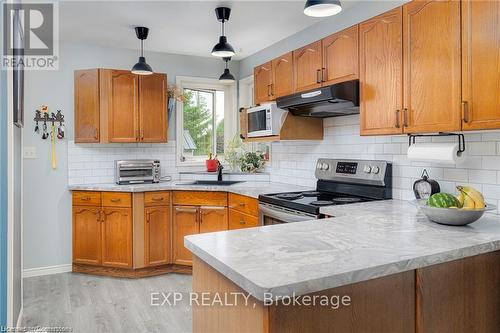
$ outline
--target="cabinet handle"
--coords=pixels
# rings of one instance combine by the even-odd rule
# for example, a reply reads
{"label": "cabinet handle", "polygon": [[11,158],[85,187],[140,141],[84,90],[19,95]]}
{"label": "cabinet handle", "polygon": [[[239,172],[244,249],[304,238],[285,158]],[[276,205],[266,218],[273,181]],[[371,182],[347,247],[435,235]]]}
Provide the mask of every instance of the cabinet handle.
{"label": "cabinet handle", "polygon": [[321,83],[321,69],[319,69],[316,71],[317,81],[315,82],[320,83]]}
{"label": "cabinet handle", "polygon": [[164,199],[164,197],[152,197],[152,200],[155,201],[163,201]]}
{"label": "cabinet handle", "polygon": [[244,202],[240,202],[239,205],[240,207],[244,207],[246,204]]}
{"label": "cabinet handle", "polygon": [[106,214],[105,213],[102,209],[100,212],[101,217],[101,221],[102,223],[104,222],[106,218]]}
{"label": "cabinet handle", "polygon": [[271,85],[271,95],[274,96],[275,94],[275,87],[273,82]]}
{"label": "cabinet handle", "polygon": [[399,128],[401,127],[400,124],[400,110],[396,110],[395,113],[396,111],[396,119],[395,128]]}
{"label": "cabinet handle", "polygon": [[178,212],[193,213],[197,213],[197,209],[195,208],[185,208],[177,207],[174,209]]}
{"label": "cabinet handle", "polygon": [[114,198],[110,199],[110,201],[115,203],[120,202],[121,202],[121,199],[119,198]]}
{"label": "cabinet handle", "polygon": [[463,114],[464,116],[463,120],[465,123],[469,123],[470,119],[468,103],[467,101],[462,101]]}
{"label": "cabinet handle", "polygon": [[321,76],[321,80],[322,82],[326,82],[326,78],[325,80],[326,74],[326,68],[322,68]]}
{"label": "cabinet handle", "polygon": [[84,201],[89,201],[92,199],[88,196],[84,196],[86,197],[81,197],[81,199],[79,200]]}
{"label": "cabinet handle", "polygon": [[247,223],[243,220],[241,220],[239,221],[240,225],[243,225]]}
{"label": "cabinet handle", "polygon": [[140,140],[143,141],[144,139],[144,131],[142,128],[140,131]]}
{"label": "cabinet handle", "polygon": [[405,108],[403,110],[403,115],[404,121],[403,125],[404,127],[408,127],[409,126],[408,123],[408,110],[409,109]]}
{"label": "cabinet handle", "polygon": [[268,92],[268,96],[269,98],[272,94],[272,91],[271,84],[268,84],[267,88]]}
{"label": "cabinet handle", "polygon": [[98,222],[101,222],[102,217],[101,212],[100,210],[96,210],[95,212],[96,216]]}
{"label": "cabinet handle", "polygon": [[99,136],[99,132],[98,128],[95,128],[94,131],[94,139],[97,140],[98,140]]}
{"label": "cabinet handle", "polygon": [[149,223],[150,221],[150,214],[152,213],[147,213],[146,216],[146,223]]}

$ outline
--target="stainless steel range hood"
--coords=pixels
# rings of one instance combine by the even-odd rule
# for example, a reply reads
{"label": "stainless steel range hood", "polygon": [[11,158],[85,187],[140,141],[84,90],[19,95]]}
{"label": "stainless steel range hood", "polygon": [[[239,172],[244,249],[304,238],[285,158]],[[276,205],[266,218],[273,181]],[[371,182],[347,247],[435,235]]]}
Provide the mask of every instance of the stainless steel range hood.
{"label": "stainless steel range hood", "polygon": [[305,92],[282,97],[276,100],[278,108],[285,109],[297,116],[324,118],[329,117],[334,117],[355,114],[359,114],[359,80],[352,80]]}

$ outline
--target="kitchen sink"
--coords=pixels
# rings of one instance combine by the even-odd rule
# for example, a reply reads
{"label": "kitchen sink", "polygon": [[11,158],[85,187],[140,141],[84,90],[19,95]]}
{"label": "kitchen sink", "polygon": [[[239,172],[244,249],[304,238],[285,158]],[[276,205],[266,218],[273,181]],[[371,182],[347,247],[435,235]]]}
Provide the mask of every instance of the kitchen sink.
{"label": "kitchen sink", "polygon": [[219,186],[226,186],[233,185],[238,183],[242,183],[244,181],[222,181],[202,180],[199,180],[188,183],[184,183],[187,185],[205,185],[214,186],[212,185]]}

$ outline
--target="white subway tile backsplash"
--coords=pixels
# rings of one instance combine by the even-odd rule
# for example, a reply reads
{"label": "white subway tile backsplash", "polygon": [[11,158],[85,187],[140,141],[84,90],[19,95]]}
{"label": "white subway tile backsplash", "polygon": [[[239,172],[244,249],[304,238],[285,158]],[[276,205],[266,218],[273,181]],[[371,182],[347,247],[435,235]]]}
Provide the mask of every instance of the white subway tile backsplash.
{"label": "white subway tile backsplash", "polygon": [[496,142],[468,142],[466,147],[467,149],[468,155],[474,156],[495,155],[496,155]]}
{"label": "white subway tile backsplash", "polygon": [[469,181],[468,176],[468,171],[464,169],[459,169],[447,168],[443,170],[443,177],[442,177],[444,180],[462,182],[467,182]]}
{"label": "white subway tile backsplash", "polygon": [[472,169],[474,170],[469,170],[469,181],[484,184],[496,184],[497,182],[497,173],[496,171],[486,170],[476,170]]}

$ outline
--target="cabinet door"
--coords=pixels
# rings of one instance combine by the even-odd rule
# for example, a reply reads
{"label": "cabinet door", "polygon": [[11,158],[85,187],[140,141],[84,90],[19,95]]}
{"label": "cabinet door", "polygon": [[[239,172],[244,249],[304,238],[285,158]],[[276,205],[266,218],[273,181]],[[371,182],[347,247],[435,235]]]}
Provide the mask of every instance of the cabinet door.
{"label": "cabinet door", "polygon": [[358,79],[358,25],[357,25],[324,38],[322,42],[323,68],[322,77],[323,85],[329,85],[340,82]]}
{"label": "cabinet door", "polygon": [[184,236],[195,234],[199,234],[199,223],[198,225],[199,213],[197,207],[191,206],[174,206],[173,219],[174,219],[173,238],[173,260],[175,264],[186,265],[192,265],[192,255],[190,251],[184,247]]}
{"label": "cabinet door", "polygon": [[102,265],[111,267],[128,268],[132,267],[132,208],[119,208],[103,207],[103,214],[102,241]]}
{"label": "cabinet door", "polygon": [[271,100],[271,95],[272,73],[272,62],[269,62],[254,68],[254,103],[257,104]]}
{"label": "cabinet door", "polygon": [[360,24],[360,30],[359,35],[360,43],[360,135],[375,135],[398,134],[403,132],[401,118],[403,90],[402,85],[403,68],[402,59],[402,7],[393,10]]}
{"label": "cabinet door", "polygon": [[167,128],[168,124],[166,100],[167,96],[166,78],[166,74],[155,73],[151,75],[141,76],[139,79],[139,104],[140,126],[140,141],[143,142],[158,143],[167,142]]}
{"label": "cabinet door", "polygon": [[424,132],[457,131],[461,129],[461,43],[460,20],[460,2],[452,0],[446,1],[413,1],[403,6],[403,30],[404,106],[403,115],[406,133]]}
{"label": "cabinet door", "polygon": [[273,98],[277,98],[279,97],[288,95],[293,93],[293,52],[289,52],[273,60],[272,63],[273,78],[271,86],[271,93]]}
{"label": "cabinet door", "polygon": [[73,263],[78,264],[82,264],[101,265],[101,222],[100,207],[96,206],[73,206]]}
{"label": "cabinet door", "polygon": [[500,25],[500,1],[482,1],[462,0],[462,80],[463,88],[463,129],[467,130],[500,128]]}
{"label": "cabinet door", "polygon": [[239,211],[233,209],[229,209],[229,217],[228,228],[229,230],[245,228],[257,227],[258,225],[258,218],[255,216],[246,214]]}
{"label": "cabinet door", "polygon": [[101,70],[101,105],[107,113],[107,141],[112,142],[135,142],[139,140],[139,120],[138,75],[133,74],[129,71],[115,70]]}
{"label": "cabinet door", "polygon": [[294,51],[294,84],[296,92],[317,88],[321,86],[321,71],[322,67],[321,40],[313,43]]}
{"label": "cabinet door", "polygon": [[94,143],[99,142],[100,138],[99,133],[100,126],[99,81],[99,69],[92,69],[90,70],[78,70],[74,72],[74,95],[75,129],[75,143]]}
{"label": "cabinet door", "polygon": [[169,263],[170,247],[170,235],[169,231],[170,221],[170,210],[168,206],[160,206],[156,207],[145,207],[145,266],[153,266],[167,264]]}
{"label": "cabinet door", "polygon": [[228,230],[228,213],[226,207],[200,207],[200,233],[215,232],[219,231]]}

